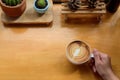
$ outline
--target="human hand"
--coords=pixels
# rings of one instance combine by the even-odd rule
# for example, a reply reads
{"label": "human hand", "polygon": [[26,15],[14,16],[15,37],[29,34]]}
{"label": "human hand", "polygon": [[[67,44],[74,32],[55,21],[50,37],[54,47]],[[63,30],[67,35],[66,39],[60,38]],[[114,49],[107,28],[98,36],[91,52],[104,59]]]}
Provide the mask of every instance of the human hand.
{"label": "human hand", "polygon": [[120,80],[118,78],[113,72],[111,64],[111,60],[109,56],[106,54],[102,53],[95,49],[93,50],[94,58],[94,64],[92,65],[93,71],[98,73],[103,79],[104,80]]}

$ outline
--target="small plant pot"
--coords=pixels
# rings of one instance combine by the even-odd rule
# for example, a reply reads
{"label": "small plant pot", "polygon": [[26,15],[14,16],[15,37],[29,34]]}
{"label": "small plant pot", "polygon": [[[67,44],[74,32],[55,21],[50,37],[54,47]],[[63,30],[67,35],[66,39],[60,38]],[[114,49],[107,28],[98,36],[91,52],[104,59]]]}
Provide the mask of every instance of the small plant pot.
{"label": "small plant pot", "polygon": [[34,7],[35,11],[42,14],[46,12],[47,11],[49,7],[49,3],[48,0],[46,0],[46,6],[43,8],[36,7],[38,6],[36,4],[37,0],[35,0],[34,3]]}
{"label": "small plant pot", "polygon": [[12,17],[18,17],[22,15],[26,8],[26,0],[21,0],[23,1],[19,4],[15,6],[9,6],[2,2],[2,0],[0,0],[0,4],[3,11],[7,16]]}

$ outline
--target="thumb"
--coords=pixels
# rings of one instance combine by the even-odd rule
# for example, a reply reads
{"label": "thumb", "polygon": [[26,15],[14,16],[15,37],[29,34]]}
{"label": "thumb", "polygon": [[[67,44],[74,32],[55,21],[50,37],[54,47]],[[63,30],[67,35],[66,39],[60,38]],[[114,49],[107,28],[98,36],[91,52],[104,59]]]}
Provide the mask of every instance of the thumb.
{"label": "thumb", "polygon": [[92,67],[94,73],[98,72],[97,71],[95,66]]}

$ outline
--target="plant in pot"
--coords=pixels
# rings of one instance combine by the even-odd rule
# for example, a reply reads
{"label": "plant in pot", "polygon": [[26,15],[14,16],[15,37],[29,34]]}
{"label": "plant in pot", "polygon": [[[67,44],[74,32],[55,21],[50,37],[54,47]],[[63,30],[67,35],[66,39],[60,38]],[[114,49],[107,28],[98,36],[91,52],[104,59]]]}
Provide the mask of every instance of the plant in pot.
{"label": "plant in pot", "polygon": [[96,2],[98,1],[96,0],[88,0],[88,7],[91,8],[96,8],[96,4],[98,4]]}
{"label": "plant in pot", "polygon": [[49,6],[49,4],[48,0],[35,0],[34,3],[34,10],[35,8],[36,12],[41,13],[45,13],[47,10]]}
{"label": "plant in pot", "polygon": [[0,4],[3,11],[7,16],[12,17],[17,17],[21,16],[24,11],[25,11],[26,7],[26,0],[0,0]]}
{"label": "plant in pot", "polygon": [[75,11],[79,9],[80,7],[80,0],[69,0],[68,2],[68,6],[71,11]]}

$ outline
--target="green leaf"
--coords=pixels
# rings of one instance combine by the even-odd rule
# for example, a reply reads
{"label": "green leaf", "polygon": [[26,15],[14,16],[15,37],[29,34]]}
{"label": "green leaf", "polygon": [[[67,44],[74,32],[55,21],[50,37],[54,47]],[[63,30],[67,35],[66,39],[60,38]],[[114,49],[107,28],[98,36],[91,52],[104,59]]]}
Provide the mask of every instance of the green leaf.
{"label": "green leaf", "polygon": [[9,0],[9,4],[7,5],[12,6],[12,0]]}
{"label": "green leaf", "polygon": [[16,0],[17,4],[20,4],[21,2],[21,0]]}
{"label": "green leaf", "polygon": [[12,4],[13,6],[17,5],[16,0],[12,0]]}
{"label": "green leaf", "polygon": [[9,0],[5,0],[6,5],[9,5]]}

